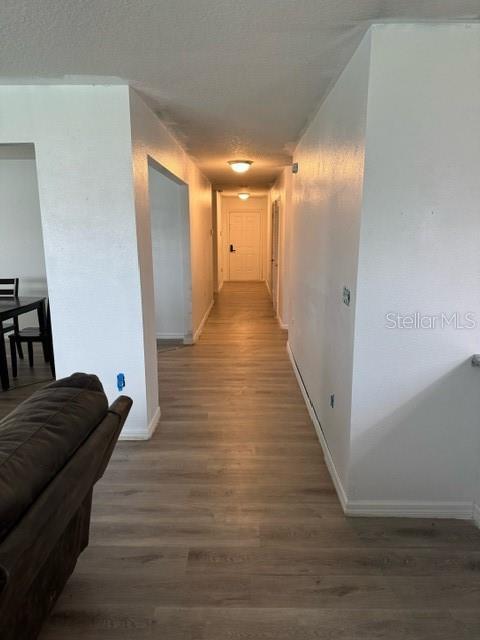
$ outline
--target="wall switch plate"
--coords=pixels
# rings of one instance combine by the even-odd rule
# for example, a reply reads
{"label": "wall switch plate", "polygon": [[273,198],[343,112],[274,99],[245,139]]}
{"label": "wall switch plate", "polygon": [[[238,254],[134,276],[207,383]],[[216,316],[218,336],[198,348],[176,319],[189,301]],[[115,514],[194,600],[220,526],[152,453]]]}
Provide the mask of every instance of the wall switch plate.
{"label": "wall switch plate", "polygon": [[331,394],[330,397],[330,407],[333,408],[334,408],[335,404],[335,394]]}
{"label": "wall switch plate", "polygon": [[346,306],[350,306],[351,298],[351,293],[349,288],[345,287],[343,289],[343,302]]}

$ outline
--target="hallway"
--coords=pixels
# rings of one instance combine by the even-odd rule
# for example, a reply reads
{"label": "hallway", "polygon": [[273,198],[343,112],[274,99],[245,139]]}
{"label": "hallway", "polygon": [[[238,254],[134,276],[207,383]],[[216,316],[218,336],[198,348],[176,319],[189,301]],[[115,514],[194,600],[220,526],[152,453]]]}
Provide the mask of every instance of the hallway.
{"label": "hallway", "polygon": [[172,347],[159,353],[161,421],[151,442],[119,443],[106,474],[95,490],[91,540],[41,636],[41,640],[143,640],[153,638],[165,640],[288,639],[387,640],[442,640],[478,638],[480,631],[479,595],[480,589],[480,534],[469,522],[384,519],[347,519],[343,515],[285,349],[286,333],[278,327],[264,283],[225,283],[198,343],[193,347]]}

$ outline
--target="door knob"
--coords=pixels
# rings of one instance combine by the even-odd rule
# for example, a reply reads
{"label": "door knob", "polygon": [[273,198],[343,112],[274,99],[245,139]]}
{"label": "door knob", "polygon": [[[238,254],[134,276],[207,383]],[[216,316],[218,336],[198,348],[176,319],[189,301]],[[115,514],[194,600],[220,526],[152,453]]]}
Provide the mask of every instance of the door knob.
{"label": "door knob", "polygon": [[233,244],[230,244],[230,252],[234,252],[236,251],[233,246]]}

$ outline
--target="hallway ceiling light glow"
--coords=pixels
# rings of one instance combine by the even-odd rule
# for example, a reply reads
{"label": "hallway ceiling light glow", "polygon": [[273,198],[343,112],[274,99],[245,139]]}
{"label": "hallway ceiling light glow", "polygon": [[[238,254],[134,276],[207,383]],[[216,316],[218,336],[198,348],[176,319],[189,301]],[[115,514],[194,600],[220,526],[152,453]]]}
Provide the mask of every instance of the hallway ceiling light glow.
{"label": "hallway ceiling light glow", "polygon": [[242,200],[248,200],[250,196],[250,193],[246,192],[240,192],[239,194],[238,192],[238,197]]}
{"label": "hallway ceiling light glow", "polygon": [[234,171],[238,173],[244,173],[249,170],[253,162],[248,160],[232,160],[228,162],[228,163],[232,169]]}

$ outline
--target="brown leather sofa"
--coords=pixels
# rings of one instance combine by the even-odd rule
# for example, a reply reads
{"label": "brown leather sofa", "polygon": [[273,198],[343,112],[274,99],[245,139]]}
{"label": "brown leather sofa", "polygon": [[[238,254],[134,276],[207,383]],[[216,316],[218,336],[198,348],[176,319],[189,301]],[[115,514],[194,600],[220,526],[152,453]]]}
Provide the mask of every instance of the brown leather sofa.
{"label": "brown leather sofa", "polygon": [[78,556],[88,543],[90,516],[93,486],[103,474],[131,406],[131,399],[122,395],[109,407],[101,384],[96,376],[79,373],[55,382],[34,394],[0,422],[0,640],[34,640],[75,566]]}

